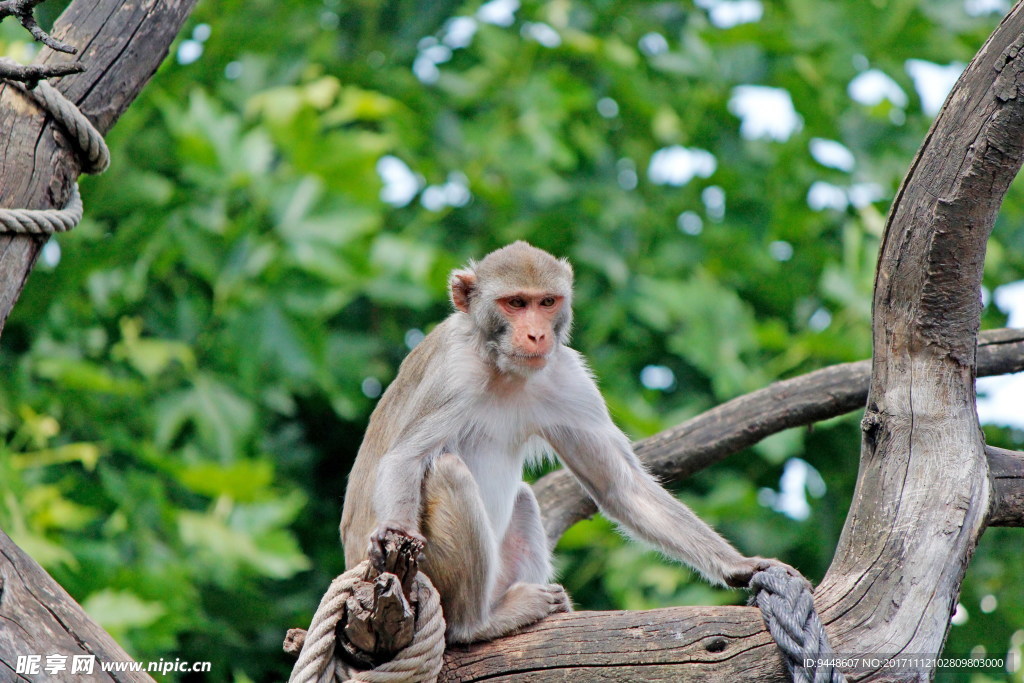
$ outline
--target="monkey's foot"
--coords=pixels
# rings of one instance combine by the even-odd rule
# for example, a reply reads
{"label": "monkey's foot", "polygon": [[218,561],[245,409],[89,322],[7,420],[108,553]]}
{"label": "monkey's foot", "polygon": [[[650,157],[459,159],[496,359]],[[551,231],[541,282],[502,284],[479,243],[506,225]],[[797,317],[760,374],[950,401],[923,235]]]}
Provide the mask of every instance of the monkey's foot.
{"label": "monkey's foot", "polygon": [[551,609],[550,613],[564,613],[573,611],[571,600],[564,587],[558,584],[547,584],[544,588],[548,591],[549,603]]}

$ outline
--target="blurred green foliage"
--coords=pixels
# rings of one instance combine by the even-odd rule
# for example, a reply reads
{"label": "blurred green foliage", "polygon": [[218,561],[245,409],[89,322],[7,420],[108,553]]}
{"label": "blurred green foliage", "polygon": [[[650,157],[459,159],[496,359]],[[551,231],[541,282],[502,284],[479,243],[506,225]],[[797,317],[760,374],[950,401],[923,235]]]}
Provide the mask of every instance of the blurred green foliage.
{"label": "blurred green foliage", "polygon": [[[638,439],[770,381],[870,354],[870,289],[884,213],[931,121],[905,65],[909,58],[945,64],[968,61],[998,21],[998,12],[969,16],[960,0],[790,0],[778,3],[553,1],[477,2],[228,0],[201,2],[167,62],[109,136],[114,162],[105,176],[83,181],[87,219],[47,249],[5,331],[0,357],[0,524],[137,657],[214,661],[212,680],[280,681],[290,665],[279,646],[286,627],[306,624],[330,578],[344,569],[336,532],[345,480],[374,400],[417,337],[446,315],[445,275],[452,267],[516,238],[572,258],[578,274],[576,346],[590,357],[617,421]],[[778,435],[683,484],[680,495],[746,552],[782,557],[818,580],[830,561],[856,479],[859,433],[855,415]],[[710,588],[594,520],[570,529],[559,548],[561,575],[581,608],[628,608],[737,602],[744,596]],[[1024,645],[1019,530],[992,530],[983,537],[962,590],[968,621],[951,629],[947,652],[1001,654]],[[985,272],[989,288],[1024,278],[1024,193],[1015,185],[1000,217]],[[788,135],[743,136],[734,97],[743,84],[788,91],[799,119]],[[765,505],[793,457],[811,463],[827,488],[804,519],[793,519]],[[715,167],[678,184],[659,183],[652,162],[659,150],[710,151]],[[872,68],[888,76],[899,92],[865,105],[850,98],[850,83]],[[815,139],[838,141],[852,153],[853,166],[825,167],[808,150]],[[21,28],[8,21],[0,29],[0,51],[26,59],[31,49]],[[761,7],[760,20],[723,27],[720,5]],[[1024,433],[989,427],[990,443],[1021,448]],[[817,181],[842,202],[813,210],[807,199]],[[406,174],[412,192],[382,179],[381,158]],[[999,327],[1006,317],[990,306],[984,324]],[[39,9],[45,23],[62,5],[52,1]],[[996,596],[998,608],[980,610],[984,596]]]}

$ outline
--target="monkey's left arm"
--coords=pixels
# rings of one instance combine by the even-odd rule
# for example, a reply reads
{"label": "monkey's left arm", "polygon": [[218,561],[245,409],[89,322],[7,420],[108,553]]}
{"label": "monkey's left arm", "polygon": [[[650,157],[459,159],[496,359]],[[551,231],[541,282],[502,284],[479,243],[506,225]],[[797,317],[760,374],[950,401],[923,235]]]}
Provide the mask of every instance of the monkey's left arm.
{"label": "monkey's left arm", "polygon": [[577,478],[605,514],[627,529],[631,535],[653,545],[663,552],[689,565],[713,583],[744,586],[757,567],[757,558],[746,558],[688,508],[664,489],[643,469],[626,440],[613,425],[616,433],[591,433],[569,427],[560,427],[547,430],[544,435],[566,466]]}
{"label": "monkey's left arm", "polygon": [[560,425],[543,430],[542,434],[558,454],[565,465],[579,480],[604,513],[622,525],[633,535],[655,546],[663,552],[691,566],[711,582],[745,588],[754,572],[775,565],[784,566],[791,574],[800,575],[796,570],[776,560],[744,556],[691,510],[662,487],[644,468],[635,454],[627,437],[614,425],[595,385],[590,381],[590,390],[585,390],[587,401],[581,401],[582,396],[575,396],[577,406],[586,407],[572,422],[573,426]]}

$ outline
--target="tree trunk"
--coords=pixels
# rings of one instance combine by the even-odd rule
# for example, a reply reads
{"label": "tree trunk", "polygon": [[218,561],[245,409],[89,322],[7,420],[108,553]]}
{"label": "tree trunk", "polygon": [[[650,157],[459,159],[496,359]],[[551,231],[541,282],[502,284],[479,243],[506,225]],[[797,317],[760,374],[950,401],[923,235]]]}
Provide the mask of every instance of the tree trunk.
{"label": "tree trunk", "polygon": [[[934,654],[941,652],[965,572],[988,517],[992,496],[984,439],[977,418],[975,388],[976,345],[981,309],[980,289],[986,244],[1004,195],[1020,167],[1024,150],[1024,53],[1024,5],[1017,4],[962,75],[939,114],[894,201],[883,238],[876,277],[873,313],[874,348],[871,385],[864,419],[860,474],[851,507],[833,562],[817,593],[817,603],[837,650]],[[878,681],[898,678],[879,672]]]}
{"label": "tree trunk", "polygon": [[[196,0],[142,0],[128,4],[117,0],[75,0],[57,21],[51,34],[80,49],[78,57],[87,67],[86,73],[61,78],[53,83],[67,98],[76,103],[102,134],[108,131],[139,93],[161,63]],[[145,673],[100,673],[99,662],[125,662],[131,659],[52,578],[0,532],[0,681],[55,679],[47,674],[23,677],[15,673],[19,655],[57,655],[68,655],[67,670],[56,677],[84,681],[152,681]],[[0,130],[5,131],[5,144],[0,147],[0,206],[33,209],[63,207],[79,172],[78,161],[60,126],[15,88],[0,81]],[[0,331],[19,295],[46,239],[0,234]],[[95,655],[97,661],[93,675],[70,674],[71,655]],[[43,48],[40,62],[53,63],[74,58]]]}

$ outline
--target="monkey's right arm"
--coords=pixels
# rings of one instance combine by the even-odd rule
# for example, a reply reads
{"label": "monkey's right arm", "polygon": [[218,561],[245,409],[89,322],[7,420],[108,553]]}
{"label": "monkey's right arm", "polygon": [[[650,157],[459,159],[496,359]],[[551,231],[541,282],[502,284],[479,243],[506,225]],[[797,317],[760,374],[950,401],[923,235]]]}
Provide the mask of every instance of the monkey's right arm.
{"label": "monkey's right arm", "polygon": [[413,449],[399,447],[388,452],[382,457],[379,465],[376,485],[373,492],[378,534],[388,529],[398,531],[414,536],[419,535],[419,514],[422,484],[427,464],[426,454]]}
{"label": "monkey's right arm", "polygon": [[389,449],[380,456],[374,484],[370,493],[377,523],[374,536],[379,536],[390,529],[422,540],[420,524],[422,489],[427,469],[435,458],[440,455],[444,445],[451,435],[442,430],[444,426],[451,428],[456,422],[453,416],[453,402],[445,399],[443,395],[434,395],[420,402],[413,402],[404,408],[419,417],[414,419],[398,436]]}
{"label": "monkey's right arm", "polygon": [[454,424],[457,382],[452,381],[444,356],[440,353],[447,341],[447,327],[443,324],[436,328],[403,360],[397,376],[382,397],[370,421],[370,428],[356,460],[366,460],[368,477],[361,481],[349,480],[349,492],[364,501],[364,509],[374,517],[370,526],[377,537],[389,529],[420,539],[420,507],[424,477],[430,464],[440,451]]}

